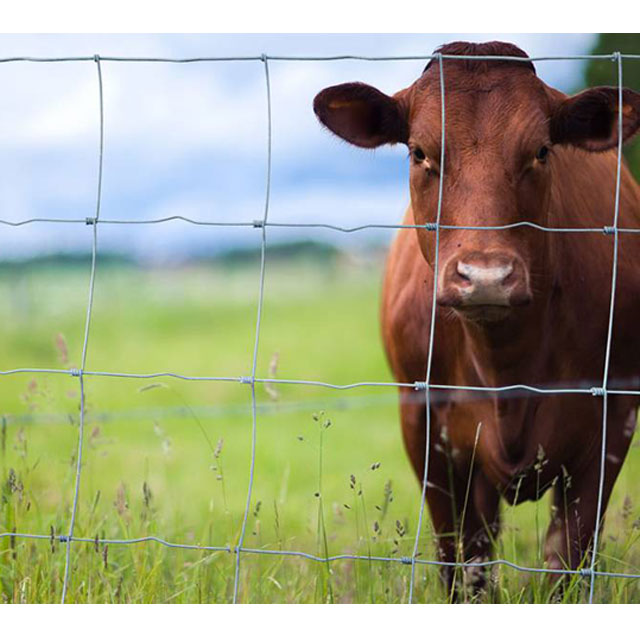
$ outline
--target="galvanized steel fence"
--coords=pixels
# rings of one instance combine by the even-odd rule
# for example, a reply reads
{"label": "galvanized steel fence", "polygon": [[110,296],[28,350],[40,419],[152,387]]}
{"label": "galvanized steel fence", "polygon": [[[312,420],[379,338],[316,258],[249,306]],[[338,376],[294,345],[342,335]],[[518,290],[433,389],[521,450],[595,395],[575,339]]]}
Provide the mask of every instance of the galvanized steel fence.
{"label": "galvanized steel fence", "polygon": [[[235,554],[233,601],[238,602],[241,554],[256,554],[299,557],[322,563],[344,560],[400,563],[411,567],[409,602],[413,602],[416,565],[428,565],[464,568],[502,565],[518,571],[541,574],[577,575],[589,578],[589,602],[593,602],[595,576],[640,579],[640,574],[608,572],[596,569],[600,528],[596,526],[590,563],[588,567],[574,570],[524,566],[502,559],[473,562],[446,562],[419,558],[418,550],[423,521],[429,462],[432,391],[448,392],[458,390],[490,393],[557,394],[583,394],[603,397],[603,411],[596,525],[601,523],[606,450],[607,399],[609,395],[640,395],[639,389],[608,389],[617,276],[619,233],[640,233],[640,228],[619,228],[623,100],[623,59],[640,60],[640,54],[615,54],[535,57],[448,55],[439,53],[429,56],[358,56],[350,55],[307,57],[287,56],[206,57],[184,58],[93,56],[69,57],[17,57],[0,59],[0,64],[24,62],[40,63],[90,62],[96,65],[99,112],[99,140],[97,190],[94,215],[82,219],[32,218],[18,221],[0,220],[0,224],[16,227],[38,223],[84,224],[92,226],[91,270],[80,368],[66,369],[22,368],[0,371],[1,376],[29,373],[70,375],[79,379],[80,405],[74,494],[67,535],[57,535],[59,541],[66,544],[65,567],[61,601],[66,602],[71,576],[71,547],[74,542],[128,545],[153,541],[166,547],[206,551],[224,551]],[[272,125],[270,61],[298,61],[302,62],[347,60],[376,61],[436,61],[439,67],[442,135],[440,167],[444,168],[446,113],[444,59],[532,61],[593,60],[611,61],[616,67],[618,91],[618,157],[615,188],[615,202],[611,226],[571,228],[547,227],[526,221],[496,226],[461,226],[440,224],[445,170],[440,171],[436,221],[425,225],[381,224],[366,224],[350,227],[321,223],[280,223],[268,221],[269,213],[272,161]],[[262,378],[256,375],[265,284],[268,227],[327,229],[343,233],[353,233],[368,229],[424,228],[435,233],[434,275],[438,268],[440,229],[499,230],[527,227],[550,233],[602,233],[613,237],[613,265],[604,368],[601,387],[546,388],[520,384],[499,387],[463,386],[430,383],[435,328],[437,280],[434,276],[433,299],[425,380],[406,383],[367,381],[341,385],[309,380]],[[273,550],[244,547],[245,537],[254,481],[257,438],[256,384],[305,385],[340,390],[362,387],[402,387],[424,392],[426,407],[426,436],[425,465],[416,532],[411,556],[397,557],[345,554],[323,557],[299,551]],[[233,382],[251,386],[251,456],[246,504],[237,546],[212,546],[176,543],[154,536],[125,539],[78,538],[74,533],[80,490],[85,418],[84,380],[86,376],[146,379],[167,377],[183,380]],[[102,63],[170,63],[174,64],[231,62],[254,61],[262,65],[264,72],[267,118],[267,138],[264,207],[262,218],[251,221],[229,222],[200,220],[182,216],[175,216],[146,220],[100,218],[102,191],[104,137],[104,111]],[[103,224],[132,225],[160,224],[178,219],[188,224],[216,227],[244,227],[260,229],[261,239],[259,289],[251,374],[244,376],[193,376],[172,372],[138,373],[132,372],[90,371],[85,369],[90,334],[98,248],[98,227]],[[51,535],[5,531],[0,537],[51,540]]]}

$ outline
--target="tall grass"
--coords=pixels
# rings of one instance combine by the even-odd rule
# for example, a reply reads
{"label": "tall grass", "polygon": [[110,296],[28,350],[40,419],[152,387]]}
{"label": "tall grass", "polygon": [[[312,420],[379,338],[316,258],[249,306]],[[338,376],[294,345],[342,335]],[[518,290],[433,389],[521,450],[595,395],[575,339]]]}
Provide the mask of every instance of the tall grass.
{"label": "tall grass", "polygon": [[[73,543],[69,602],[231,602],[235,562],[233,552],[167,548],[155,542],[122,545],[100,542],[155,535],[171,542],[233,548],[237,543],[247,491],[251,428],[249,390],[243,385],[161,379],[148,384],[135,380],[86,378],[86,430],[76,535],[93,541]],[[407,602],[411,567],[395,560],[411,555],[420,491],[401,444],[395,392],[388,389],[339,391],[278,385],[273,389],[258,389],[258,446],[255,481],[245,547],[258,550],[303,551],[323,560],[246,553],[241,557],[240,596],[243,602]],[[255,304],[254,269],[142,271],[130,267],[101,272],[96,291],[96,306],[89,346],[89,368],[141,372],[160,370],[242,376],[249,365]],[[47,539],[0,538],[0,597],[5,602],[57,602],[61,595],[65,545],[58,536],[67,532],[74,487],[79,404],[77,378],[52,375],[11,375],[0,379],[1,532],[46,533]],[[368,264],[334,267],[298,262],[269,270],[259,370],[283,377],[343,382],[390,379],[378,336],[379,269]],[[8,329],[0,362],[3,369],[18,366],[72,367],[78,361],[82,326],[82,304],[74,305],[74,292],[87,278],[73,270],[57,275],[36,270],[28,276],[19,298],[21,307],[0,310]],[[640,505],[635,497],[640,475],[638,443],[636,438],[608,510],[600,563],[602,570],[640,573]],[[551,513],[546,495],[538,502],[515,507],[503,503],[503,529],[494,542],[495,555],[524,565],[542,566],[543,534]],[[576,576],[561,591],[547,578],[496,566],[481,602],[584,602],[586,580]],[[597,578],[596,600],[607,602],[640,602],[639,581]],[[450,602],[436,567],[419,565],[415,593],[420,602]],[[435,559],[434,535],[427,526],[420,540],[420,559]],[[0,292],[5,300],[16,299],[13,279],[0,273]],[[363,560],[325,560],[341,553],[363,556]],[[376,562],[374,556],[388,557],[395,562]]]}

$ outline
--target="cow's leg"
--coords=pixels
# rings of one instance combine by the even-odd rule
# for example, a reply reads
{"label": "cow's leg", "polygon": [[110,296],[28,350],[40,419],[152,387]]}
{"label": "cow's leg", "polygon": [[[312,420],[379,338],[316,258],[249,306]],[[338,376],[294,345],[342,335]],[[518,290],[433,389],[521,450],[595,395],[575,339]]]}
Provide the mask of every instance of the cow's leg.
{"label": "cow's leg", "polygon": [[[589,564],[596,524],[600,478],[600,438],[590,464],[583,464],[580,472],[574,474],[564,469],[554,489],[551,523],[548,532],[545,545],[545,558],[547,566],[552,569],[567,569],[588,568]],[[602,498],[601,525],[612,490],[629,448],[636,421],[636,407],[630,407],[628,402],[616,402],[610,400],[609,413],[611,417],[608,428],[604,480]]]}
{"label": "cow's leg", "polygon": [[[500,512],[499,508],[500,494],[480,469],[471,470],[469,463],[467,478],[461,477],[462,481],[468,486],[468,493],[466,489],[460,517],[459,532],[462,532],[462,538],[458,535],[459,554],[465,562],[482,562],[491,559],[500,525]],[[482,567],[470,567],[465,569],[464,578],[465,588],[470,588],[472,594],[485,588],[486,582],[486,569]],[[471,481],[466,480],[472,474]]]}
{"label": "cow's leg", "polygon": [[[434,447],[441,440],[436,418],[432,410],[431,431],[431,441],[426,498],[436,536],[439,560],[452,563],[456,561],[456,545],[454,537],[456,529],[456,508],[455,493],[451,491],[450,480],[450,465],[444,449],[441,445]],[[422,484],[424,477],[426,441],[426,405],[424,401],[424,393],[402,390],[400,396],[400,408],[402,431],[406,450],[418,480]],[[442,566],[441,575],[448,589],[452,588],[455,573],[451,567]]]}
{"label": "cow's leg", "polygon": [[[436,412],[432,410],[429,462],[426,498],[437,540],[439,561],[448,563],[482,561],[491,557],[493,540],[498,531],[499,509],[499,494],[479,469],[472,469],[470,456],[464,463],[460,461],[461,453],[452,450],[438,420]],[[424,476],[426,437],[426,407],[419,394],[410,390],[401,393],[401,415],[404,443],[418,479],[422,483]],[[485,584],[484,571],[479,567],[466,568],[462,583],[468,585],[472,594],[482,590]],[[442,566],[441,574],[449,593],[454,600],[459,597],[455,566]]]}
{"label": "cow's leg", "polygon": [[[599,484],[599,459],[594,459],[589,470],[579,475],[562,474],[554,488],[551,519],[545,542],[544,552],[546,568],[557,571],[583,569],[589,569],[597,515],[597,499]],[[602,502],[601,524],[618,469],[612,474],[607,463],[607,472],[603,489]],[[572,574],[552,573],[547,576],[550,584],[555,586],[557,597],[564,592]]]}

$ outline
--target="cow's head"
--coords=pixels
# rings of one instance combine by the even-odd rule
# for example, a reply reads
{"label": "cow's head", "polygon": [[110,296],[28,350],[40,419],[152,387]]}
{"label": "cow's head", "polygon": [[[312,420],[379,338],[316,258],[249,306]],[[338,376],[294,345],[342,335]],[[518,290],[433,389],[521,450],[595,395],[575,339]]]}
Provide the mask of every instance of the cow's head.
{"label": "cow's head", "polygon": [[[615,148],[618,142],[618,88],[609,87],[592,88],[570,98],[547,86],[537,76],[530,60],[442,60],[445,89],[445,144],[444,167],[440,167],[442,134],[441,117],[440,64],[435,58],[413,85],[391,96],[362,83],[350,83],[326,88],[315,97],[314,110],[321,122],[337,135],[356,146],[370,148],[401,142],[409,148],[411,206],[416,224],[434,223],[437,215],[440,173],[444,171],[441,224],[460,226],[501,226],[527,220],[544,226],[548,221],[552,182],[563,178],[554,168],[558,148],[569,146],[593,153]],[[507,318],[514,308],[529,303],[537,287],[531,285],[535,274],[545,273],[546,234],[520,228],[501,230],[466,230],[441,228],[440,232],[437,303],[453,308],[465,318],[483,322]],[[453,43],[438,50],[445,55],[497,55],[527,58],[527,54],[513,45],[495,42],[483,44]],[[640,94],[627,89],[623,93],[623,139],[630,138],[640,126]],[[426,260],[434,266],[435,232],[419,228],[418,233],[421,250]]]}

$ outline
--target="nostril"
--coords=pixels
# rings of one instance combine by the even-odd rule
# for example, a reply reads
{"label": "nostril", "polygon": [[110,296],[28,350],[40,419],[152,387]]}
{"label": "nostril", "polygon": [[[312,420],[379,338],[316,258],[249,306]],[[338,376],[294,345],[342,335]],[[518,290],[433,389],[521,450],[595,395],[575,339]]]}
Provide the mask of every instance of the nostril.
{"label": "nostril", "polygon": [[459,277],[464,281],[471,282],[472,268],[471,266],[463,262],[459,261],[456,266],[456,272]]}
{"label": "nostril", "polygon": [[514,267],[512,263],[507,265],[506,265],[502,268],[503,270],[501,274],[502,278],[501,284],[506,284],[510,277],[513,275],[514,271]]}

